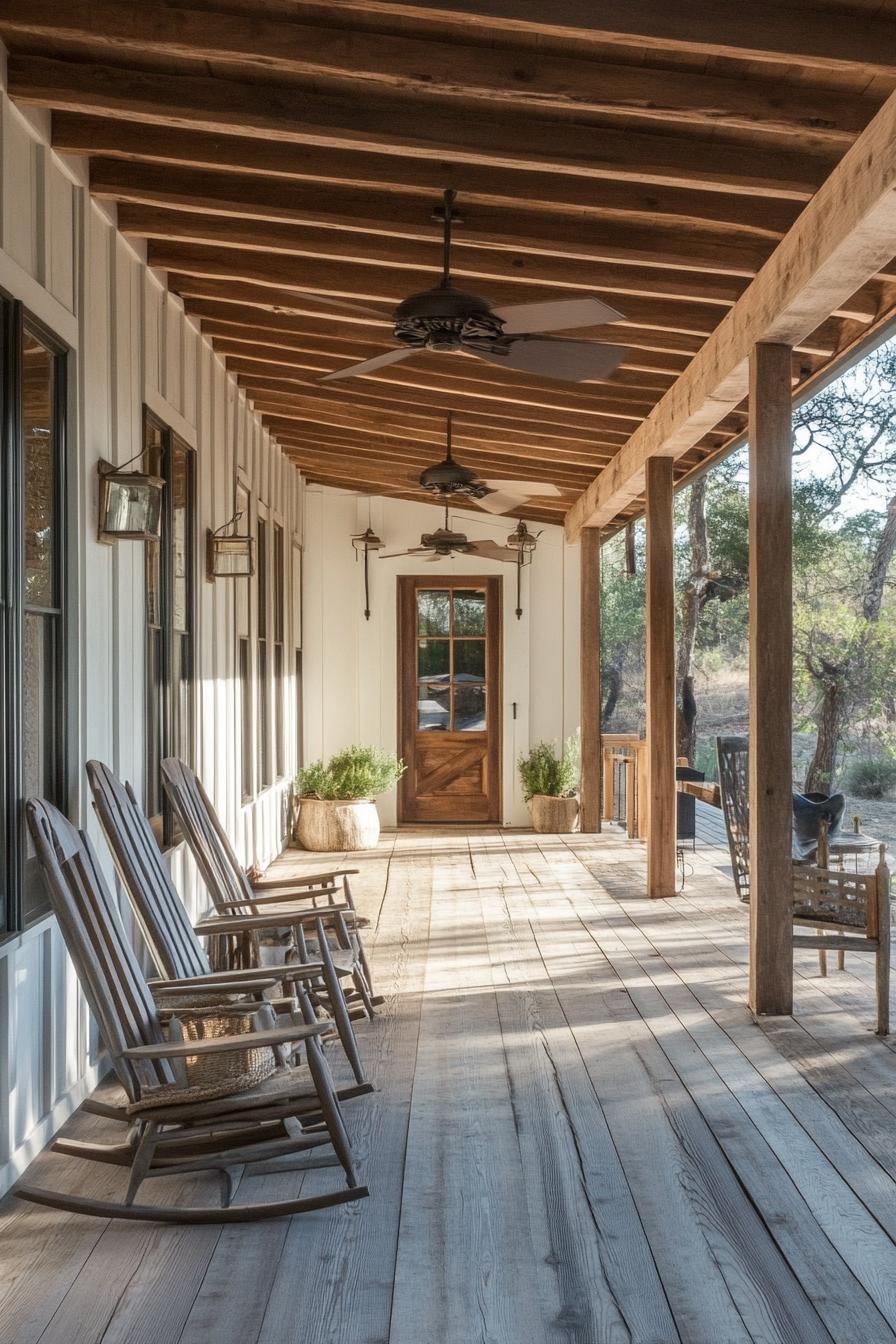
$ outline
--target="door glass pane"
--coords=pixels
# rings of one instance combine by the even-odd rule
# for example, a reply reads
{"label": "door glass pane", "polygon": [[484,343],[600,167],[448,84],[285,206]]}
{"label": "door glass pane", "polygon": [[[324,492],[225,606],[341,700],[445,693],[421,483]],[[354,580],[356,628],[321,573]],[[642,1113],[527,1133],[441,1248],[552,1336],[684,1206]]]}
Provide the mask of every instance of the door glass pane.
{"label": "door glass pane", "polygon": [[57,683],[55,651],[54,647],[56,618],[26,612],[24,623],[23,674],[23,739],[24,797],[38,796],[56,800],[58,791],[58,768],[61,727],[56,721],[56,703]]}
{"label": "door glass pane", "polygon": [[448,592],[444,590],[418,590],[417,595],[417,629],[419,635],[449,635],[449,621],[450,601]]}
{"label": "door glass pane", "polygon": [[174,630],[183,632],[188,629],[189,575],[189,537],[188,533],[189,487],[189,450],[172,447],[171,456],[171,501],[172,505],[171,524],[172,528],[171,549],[172,581],[172,624]]}
{"label": "door glass pane", "polygon": [[417,689],[417,730],[447,730],[449,726],[450,712],[450,687],[437,683],[421,683]]}
{"label": "door glass pane", "polygon": [[423,639],[418,642],[418,679],[440,678],[449,679],[450,661],[449,653],[450,643],[447,639],[441,640]]}
{"label": "door glass pane", "polygon": [[53,384],[54,358],[50,351],[26,333],[23,348],[23,397],[22,402],[24,462],[24,556],[25,604],[33,606],[56,607],[54,575],[55,513]]}
{"label": "door glass pane", "polygon": [[483,681],[485,677],[485,640],[465,639],[454,641],[454,680],[463,682],[476,681]]}
{"label": "door glass pane", "polygon": [[485,704],[486,693],[485,686],[467,683],[455,686],[454,703],[454,731],[485,731],[486,725]]}
{"label": "door glass pane", "polygon": [[485,591],[469,590],[457,590],[454,595],[454,635],[485,635],[486,600]]}

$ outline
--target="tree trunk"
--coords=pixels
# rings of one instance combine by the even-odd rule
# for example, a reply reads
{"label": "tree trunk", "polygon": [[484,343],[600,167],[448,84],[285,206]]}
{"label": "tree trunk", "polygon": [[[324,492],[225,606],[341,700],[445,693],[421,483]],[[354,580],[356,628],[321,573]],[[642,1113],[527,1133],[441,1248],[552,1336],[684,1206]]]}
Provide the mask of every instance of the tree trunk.
{"label": "tree trunk", "polygon": [[622,679],[620,670],[617,666],[611,664],[603,666],[603,677],[606,688],[606,697],[602,708],[601,721],[602,728],[606,730],[616,708],[621,691]]}
{"label": "tree trunk", "polygon": [[691,556],[691,570],[682,598],[676,674],[677,698],[677,756],[686,758],[693,765],[696,748],[697,728],[697,705],[693,690],[692,663],[700,619],[707,600],[708,558],[708,541],[705,512],[706,476],[700,476],[691,488],[688,518],[688,525]]}
{"label": "tree trunk", "polygon": [[846,711],[846,687],[839,670],[833,675],[829,675],[823,687],[815,751],[806,776],[805,792],[829,793],[833,784],[838,748]]}
{"label": "tree trunk", "polygon": [[868,622],[877,622],[879,618],[889,567],[896,549],[896,495],[888,503],[887,519],[877,546],[869,572],[863,603],[863,614]]}

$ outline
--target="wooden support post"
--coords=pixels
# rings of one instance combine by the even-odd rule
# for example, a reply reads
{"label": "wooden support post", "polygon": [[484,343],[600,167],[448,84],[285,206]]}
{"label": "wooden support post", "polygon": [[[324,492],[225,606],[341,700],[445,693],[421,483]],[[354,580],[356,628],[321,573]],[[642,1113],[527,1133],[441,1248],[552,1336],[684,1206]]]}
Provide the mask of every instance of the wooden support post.
{"label": "wooden support post", "polygon": [[646,514],[647,536],[646,561],[646,698],[647,720],[647,896],[666,897],[675,894],[676,845],[675,716],[675,605],[673,539],[673,465],[671,457],[649,459],[646,465]]}
{"label": "wooden support post", "polygon": [[791,903],[792,763],[792,481],[791,349],[787,345],[758,343],[754,348],[750,368],[749,487],[749,582],[750,586],[749,769],[750,880],[751,884],[749,1004],[754,1014],[789,1014],[792,1010],[793,957]]}
{"label": "wooden support post", "polygon": [[601,777],[602,755],[601,730],[600,627],[600,589],[601,535],[598,529],[585,528],[581,537],[581,629],[580,633],[581,753],[581,798],[580,823],[583,834],[601,832]]}

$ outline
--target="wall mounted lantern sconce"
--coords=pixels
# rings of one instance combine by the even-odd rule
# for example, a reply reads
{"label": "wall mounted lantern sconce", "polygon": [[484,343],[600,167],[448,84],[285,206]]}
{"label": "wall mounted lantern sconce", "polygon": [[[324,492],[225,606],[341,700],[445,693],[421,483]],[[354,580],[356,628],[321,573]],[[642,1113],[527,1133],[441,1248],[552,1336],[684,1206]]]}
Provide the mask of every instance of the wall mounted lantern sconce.
{"label": "wall mounted lantern sconce", "polygon": [[98,540],[110,543],[120,540],[156,540],[160,537],[162,496],[165,482],[162,478],[136,471],[129,472],[123,469],[143,456],[142,452],[118,468],[103,460],[98,462],[99,493]]}
{"label": "wall mounted lantern sconce", "polygon": [[518,620],[522,615],[521,582],[522,568],[531,563],[540,533],[534,534],[529,531],[524,521],[520,520],[517,526],[505,541],[505,545],[516,552],[517,586],[517,605],[515,613]]}
{"label": "wall mounted lantern sconce", "polygon": [[236,528],[242,516],[242,511],[237,511],[227,522],[214,531],[208,528],[206,536],[206,568],[209,581],[222,577],[226,578],[249,577],[255,574],[255,539],[251,535],[237,532]]}
{"label": "wall mounted lantern sconce", "polygon": [[364,574],[364,590],[365,600],[364,613],[365,619],[369,621],[371,615],[369,589],[369,551],[378,551],[384,546],[384,542],[380,539],[370,526],[361,534],[355,535],[351,539],[356,555],[356,561],[363,554]]}

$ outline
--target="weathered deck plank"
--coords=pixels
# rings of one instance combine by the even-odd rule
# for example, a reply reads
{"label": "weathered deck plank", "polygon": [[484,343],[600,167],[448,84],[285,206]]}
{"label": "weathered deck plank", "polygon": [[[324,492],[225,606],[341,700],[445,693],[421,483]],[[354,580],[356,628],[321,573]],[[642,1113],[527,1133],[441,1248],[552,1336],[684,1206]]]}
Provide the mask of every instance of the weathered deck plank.
{"label": "weathered deck plank", "polygon": [[[5,1203],[0,1210],[0,1344],[349,1344],[748,1344],[896,1343],[896,1081],[892,1047],[871,1035],[871,993],[863,967],[821,980],[812,954],[798,958],[795,1018],[755,1025],[746,1011],[746,915],[710,850],[686,858],[692,870],[685,893],[662,903],[644,900],[644,850],[613,834],[560,838],[517,833],[416,830],[385,836],[382,851],[357,859],[356,899],[372,924],[366,935],[385,1003],[376,1021],[361,1025],[362,1049],[379,1092],[348,1105],[347,1117],[371,1198],[360,1204],[263,1226],[190,1229],[126,1227]],[[310,1189],[333,1180],[331,1171],[247,1177],[237,1198]],[[38,1164],[76,1186],[115,1188],[121,1174],[48,1154]],[[79,1114],[71,1131],[99,1133],[108,1122]],[[302,856],[303,869],[331,862]]]}

